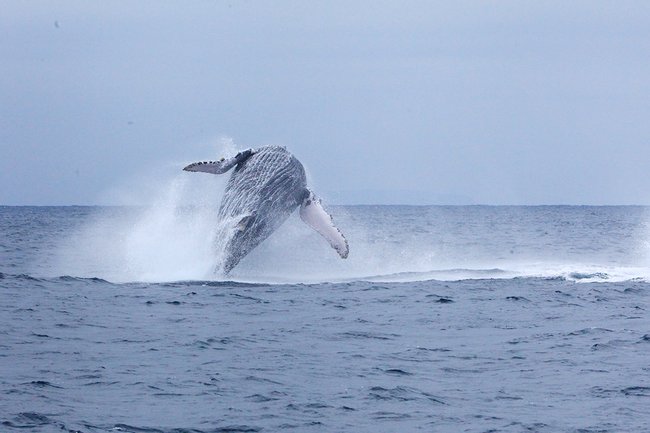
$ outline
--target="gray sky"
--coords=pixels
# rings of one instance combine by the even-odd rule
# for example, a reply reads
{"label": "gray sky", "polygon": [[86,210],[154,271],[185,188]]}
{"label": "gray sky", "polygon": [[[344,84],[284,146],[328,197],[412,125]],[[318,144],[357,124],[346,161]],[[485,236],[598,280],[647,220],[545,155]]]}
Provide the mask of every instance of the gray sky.
{"label": "gray sky", "polygon": [[233,1],[174,2],[0,2],[0,204],[100,204],[107,191],[125,183],[136,189],[139,174],[180,169],[183,163],[221,156],[213,153],[221,136],[231,137],[239,148],[284,144],[300,158],[310,173],[314,189],[333,203],[650,204],[650,1],[445,1],[338,1]]}

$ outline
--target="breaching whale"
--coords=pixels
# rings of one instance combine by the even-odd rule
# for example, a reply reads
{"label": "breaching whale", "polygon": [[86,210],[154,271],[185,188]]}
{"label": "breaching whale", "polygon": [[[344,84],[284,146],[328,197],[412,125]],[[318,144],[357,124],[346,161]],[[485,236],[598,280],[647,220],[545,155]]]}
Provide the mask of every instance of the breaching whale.
{"label": "breaching whale", "polygon": [[231,224],[231,237],[227,241],[225,247],[225,260],[222,266],[223,272],[227,274],[237,265],[239,261],[277,229],[299,205],[301,219],[325,238],[342,258],[347,258],[349,250],[348,242],[338,228],[333,224],[332,217],[325,211],[319,198],[307,187],[305,172],[301,163],[283,147],[275,146],[267,146],[256,149],[250,149],[240,152],[232,158],[213,161],[196,162],[185,167],[183,171],[222,174],[234,168],[225,190],[218,213],[218,218],[222,223]]}

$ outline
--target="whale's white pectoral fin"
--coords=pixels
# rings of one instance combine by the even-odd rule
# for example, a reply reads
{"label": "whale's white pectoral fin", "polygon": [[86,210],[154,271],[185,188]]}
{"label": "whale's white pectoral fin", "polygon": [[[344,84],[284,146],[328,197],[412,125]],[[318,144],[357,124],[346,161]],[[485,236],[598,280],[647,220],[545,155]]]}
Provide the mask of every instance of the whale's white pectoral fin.
{"label": "whale's white pectoral fin", "polygon": [[227,159],[223,158],[217,161],[203,161],[190,164],[183,168],[184,171],[195,172],[202,172],[214,174],[221,174],[226,172],[239,163],[245,160],[253,154],[251,149],[239,153],[233,157]]}
{"label": "whale's white pectoral fin", "polygon": [[338,253],[341,258],[347,258],[349,251],[348,242],[338,228],[334,224],[331,215],[326,212],[322,205],[321,201],[316,197],[312,191],[309,191],[309,196],[303,202],[300,208],[300,216],[303,221],[323,236]]}

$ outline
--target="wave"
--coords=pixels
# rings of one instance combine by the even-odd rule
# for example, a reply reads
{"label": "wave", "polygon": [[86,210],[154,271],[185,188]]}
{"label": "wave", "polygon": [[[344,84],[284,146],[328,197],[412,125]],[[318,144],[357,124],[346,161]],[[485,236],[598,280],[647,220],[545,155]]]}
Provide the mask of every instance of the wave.
{"label": "wave", "polygon": [[[63,422],[54,418],[56,415],[33,412],[22,412],[15,415],[13,418],[2,421],[0,424],[8,428],[21,430],[38,431],[48,427],[55,431],[79,432],[82,431]],[[80,422],[79,427],[93,431],[110,432],[135,433],[166,433],[183,432],[206,433],[209,431],[193,428],[164,428],[141,426],[136,426],[120,423],[109,425],[93,425],[86,422]],[[210,433],[249,433],[262,431],[261,427],[245,425],[228,425],[215,428],[209,430]]]}
{"label": "wave", "polygon": [[604,268],[592,265],[573,265],[561,264],[553,266],[535,263],[528,266],[522,265],[508,269],[495,268],[485,269],[458,268],[446,269],[439,269],[422,272],[403,272],[370,276],[362,279],[377,282],[404,282],[433,280],[440,281],[449,281],[495,279],[555,279],[578,282],[609,282],[646,281],[650,280],[650,273],[647,268],[635,267],[614,267]]}
{"label": "wave", "polygon": [[158,285],[166,287],[194,287],[198,286],[220,288],[252,288],[273,285],[302,285],[351,283],[355,282],[400,283],[436,281],[500,280],[533,279],[561,280],[582,283],[604,282],[617,283],[629,281],[642,282],[650,281],[649,269],[637,267],[611,267],[605,268],[592,265],[550,265],[532,264],[528,266],[519,265],[511,268],[460,268],[436,269],[425,271],[409,271],[370,275],[332,275],[328,276],[292,275],[283,276],[258,274],[250,277],[242,273],[235,278],[191,279],[162,279],[158,281],[143,280],[121,281],[112,281],[98,277],[79,277],[66,275],[46,278],[23,274],[1,274],[5,280],[16,280],[24,282],[41,282],[89,285]]}

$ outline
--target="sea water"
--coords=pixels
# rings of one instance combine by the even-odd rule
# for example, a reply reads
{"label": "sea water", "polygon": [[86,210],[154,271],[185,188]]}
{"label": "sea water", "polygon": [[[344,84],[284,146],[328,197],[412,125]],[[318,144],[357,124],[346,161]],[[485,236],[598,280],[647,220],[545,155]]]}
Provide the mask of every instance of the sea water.
{"label": "sea water", "polygon": [[181,203],[185,187],[181,182],[151,207],[0,207],[0,431],[69,432],[411,432],[595,432],[650,431],[649,209],[642,207],[341,206],[328,208],[350,244],[350,258],[342,261],[323,239],[294,215],[227,276],[213,273],[218,261],[219,230],[215,221],[217,199],[191,204]]}

